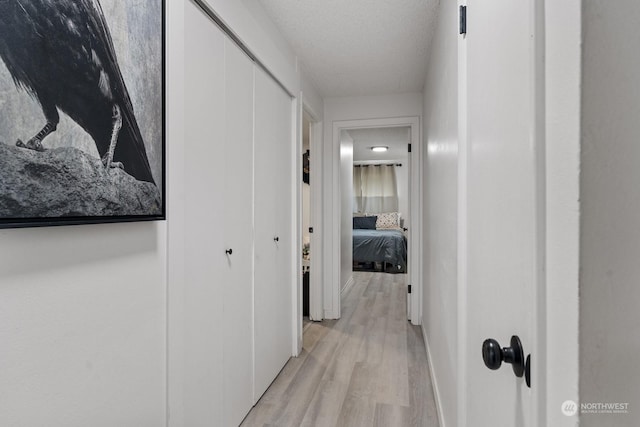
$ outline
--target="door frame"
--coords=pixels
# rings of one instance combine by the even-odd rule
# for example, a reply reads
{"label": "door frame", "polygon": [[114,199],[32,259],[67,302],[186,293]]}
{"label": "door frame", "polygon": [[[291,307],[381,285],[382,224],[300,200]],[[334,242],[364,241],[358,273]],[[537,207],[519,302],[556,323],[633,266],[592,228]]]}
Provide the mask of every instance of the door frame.
{"label": "door frame", "polygon": [[[303,119],[305,113],[310,119],[310,152],[321,153],[323,123],[320,119],[320,115],[312,108],[303,91],[299,91],[299,97],[293,99],[294,116],[293,127],[295,146],[293,163],[295,168],[294,197],[294,240],[293,244],[294,272],[292,295],[293,308],[292,329],[292,354],[295,358],[301,353],[303,342],[303,302],[302,249],[303,224],[302,215],[302,191]],[[322,239],[318,237],[322,230],[322,219],[321,178],[322,156],[317,154],[310,172],[310,181],[315,183],[315,191],[311,191],[310,207],[310,226],[314,228],[314,232],[310,236],[310,247],[313,255],[310,259],[310,285],[309,289],[310,305],[310,319],[314,321],[323,321],[322,278],[322,272],[320,267],[322,263]]]}
{"label": "door frame", "polygon": [[311,191],[310,206],[310,226],[314,228],[314,233],[310,233],[311,251],[313,255],[310,260],[309,314],[310,320],[317,321],[323,320],[322,276],[322,256],[323,252],[321,235],[322,231],[322,187],[321,183],[322,175],[322,148],[323,122],[318,120],[316,115],[305,105],[305,110],[312,120],[310,124],[310,152],[315,154],[312,158],[313,163],[310,172],[310,182],[314,183],[314,187]]}
{"label": "door frame", "polygon": [[410,191],[411,209],[411,227],[409,231],[409,268],[412,285],[411,304],[407,308],[411,323],[415,325],[420,325],[422,320],[422,285],[423,281],[422,262],[423,244],[422,240],[423,184],[423,168],[421,119],[418,115],[401,117],[381,118],[338,121],[333,121],[333,127],[331,159],[333,175],[331,183],[332,191],[331,203],[332,209],[324,234],[326,245],[324,249],[326,255],[324,272],[325,282],[328,286],[325,293],[325,298],[331,302],[332,309],[325,312],[325,317],[336,319],[341,317],[341,294],[340,271],[341,249],[341,195],[342,189],[340,175],[340,134],[344,130],[371,128],[410,127],[411,135],[412,152],[409,161],[411,162]]}

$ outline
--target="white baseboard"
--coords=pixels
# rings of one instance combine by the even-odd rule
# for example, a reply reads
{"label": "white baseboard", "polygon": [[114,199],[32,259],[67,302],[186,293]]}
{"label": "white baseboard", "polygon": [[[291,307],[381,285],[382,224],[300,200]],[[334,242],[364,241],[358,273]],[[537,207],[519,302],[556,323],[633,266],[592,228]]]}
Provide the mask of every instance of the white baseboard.
{"label": "white baseboard", "polygon": [[344,296],[350,289],[355,283],[353,276],[350,276],[345,285],[342,289],[341,292],[341,296]]}
{"label": "white baseboard", "polygon": [[440,427],[446,427],[443,417],[443,413],[441,401],[439,392],[438,387],[437,378],[436,378],[432,363],[432,359],[429,345],[425,330],[422,324],[421,329],[427,354],[429,370],[433,387],[434,396],[439,424]]}

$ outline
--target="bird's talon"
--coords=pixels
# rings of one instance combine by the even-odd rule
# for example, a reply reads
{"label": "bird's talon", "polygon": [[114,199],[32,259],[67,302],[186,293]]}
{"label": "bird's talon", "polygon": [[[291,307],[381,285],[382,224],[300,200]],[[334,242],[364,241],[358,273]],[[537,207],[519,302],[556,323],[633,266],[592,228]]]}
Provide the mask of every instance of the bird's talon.
{"label": "bird's talon", "polygon": [[39,140],[30,140],[26,143],[25,144],[22,140],[18,139],[16,143],[16,146],[22,148],[28,149],[40,152],[44,152],[46,149]]}
{"label": "bird's talon", "polygon": [[35,150],[41,152],[45,151],[45,149],[41,142],[42,141],[35,141],[35,143],[33,145]]}
{"label": "bird's talon", "polygon": [[108,156],[108,152],[101,160],[103,164],[103,166],[107,169],[111,169],[118,168],[124,170],[124,163],[120,162],[109,161]]}

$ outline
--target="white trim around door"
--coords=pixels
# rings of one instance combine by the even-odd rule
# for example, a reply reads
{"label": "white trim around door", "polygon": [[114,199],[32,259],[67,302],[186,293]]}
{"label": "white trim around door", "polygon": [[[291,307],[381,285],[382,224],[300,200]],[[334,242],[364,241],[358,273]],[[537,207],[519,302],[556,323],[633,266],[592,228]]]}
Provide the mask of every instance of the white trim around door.
{"label": "white trim around door", "polygon": [[[310,153],[321,153],[322,135],[322,121],[318,121],[319,115],[305,101],[304,93],[300,91],[299,98],[300,102],[294,102],[294,122],[298,125],[293,128],[295,144],[293,164],[295,168],[294,198],[295,202],[293,206],[295,222],[294,240],[293,244],[294,250],[294,274],[292,294],[293,298],[292,321],[293,346],[292,351],[293,356],[299,355],[302,350],[303,330],[303,301],[302,238],[303,234],[302,207],[302,191],[303,117],[305,113],[310,119]],[[312,255],[310,262],[310,320],[319,321],[323,320],[322,297],[322,244],[321,239],[317,237],[321,229],[322,216],[321,211],[321,156],[317,155],[313,158],[313,162],[310,172],[310,181],[315,183],[314,189],[311,193],[310,208],[310,227],[314,228],[310,244]]]}

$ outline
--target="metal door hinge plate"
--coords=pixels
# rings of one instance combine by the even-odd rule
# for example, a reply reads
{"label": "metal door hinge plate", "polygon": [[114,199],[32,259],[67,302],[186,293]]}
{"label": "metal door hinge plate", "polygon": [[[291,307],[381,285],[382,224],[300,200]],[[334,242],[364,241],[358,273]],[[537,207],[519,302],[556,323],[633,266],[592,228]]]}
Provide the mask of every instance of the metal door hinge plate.
{"label": "metal door hinge plate", "polygon": [[460,10],[459,17],[460,18],[459,23],[459,34],[466,34],[467,30],[467,18],[466,14],[467,8],[466,6],[460,6]]}

